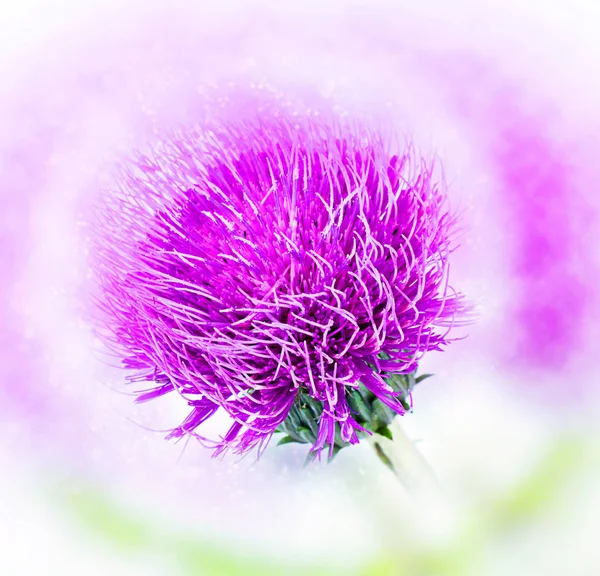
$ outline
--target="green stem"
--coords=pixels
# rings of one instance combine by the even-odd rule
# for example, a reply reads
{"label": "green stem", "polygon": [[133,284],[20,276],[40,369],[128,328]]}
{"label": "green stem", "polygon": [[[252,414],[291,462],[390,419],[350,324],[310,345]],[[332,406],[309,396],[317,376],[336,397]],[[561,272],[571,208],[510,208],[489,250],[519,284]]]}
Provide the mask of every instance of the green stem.
{"label": "green stem", "polygon": [[395,417],[389,427],[391,438],[377,434],[369,436],[368,441],[374,449],[379,458],[387,467],[391,469],[410,494],[427,492],[438,489],[439,485],[434,472],[414,443],[405,433],[400,423],[400,417]]}

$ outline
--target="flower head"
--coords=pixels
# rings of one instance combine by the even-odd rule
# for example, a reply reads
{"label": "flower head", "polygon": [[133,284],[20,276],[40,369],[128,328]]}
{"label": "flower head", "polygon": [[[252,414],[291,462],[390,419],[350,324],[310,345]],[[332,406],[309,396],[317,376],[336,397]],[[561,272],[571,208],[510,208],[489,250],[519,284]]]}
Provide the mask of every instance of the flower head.
{"label": "flower head", "polygon": [[[112,344],[130,371],[130,382],[152,382],[152,387],[138,394],[140,403],[176,390],[192,410],[169,437],[191,434],[221,406],[235,423],[216,445],[218,453],[229,447],[239,452],[264,447],[275,431],[284,429],[312,442],[314,451],[357,442],[360,434],[375,427],[368,413],[375,399],[384,415],[403,414],[408,408],[412,376],[423,353],[447,343],[448,330],[463,300],[447,286],[452,219],[445,207],[444,189],[432,180],[433,166],[415,157],[414,150],[396,151],[377,131],[327,115],[297,116],[281,110],[261,113],[235,123],[215,123],[181,131],[166,138],[148,155],[140,154],[123,165],[118,186],[106,195],[95,231],[96,270],[100,281],[100,300]],[[304,436],[296,429],[304,424],[308,432]]]}

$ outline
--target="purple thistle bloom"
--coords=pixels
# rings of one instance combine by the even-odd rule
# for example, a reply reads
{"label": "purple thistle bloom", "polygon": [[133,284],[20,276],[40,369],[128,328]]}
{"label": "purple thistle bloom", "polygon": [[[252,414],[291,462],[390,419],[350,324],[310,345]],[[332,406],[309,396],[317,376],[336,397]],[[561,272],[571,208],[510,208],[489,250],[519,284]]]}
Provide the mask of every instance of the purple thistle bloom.
{"label": "purple thistle bloom", "polygon": [[138,394],[139,403],[176,391],[192,408],[187,418],[168,437],[199,436],[194,430],[222,407],[234,420],[232,427],[216,445],[216,454],[230,447],[240,453],[264,447],[302,396],[319,409],[314,412],[313,452],[319,453],[327,444],[332,451],[337,431],[343,443],[356,443],[365,429],[349,396],[361,386],[393,413],[402,414],[409,408],[389,381],[397,375],[413,374],[424,351],[440,349],[448,340],[448,331],[463,301],[447,284],[452,219],[445,207],[444,191],[432,181],[432,165],[416,159],[411,148],[399,154],[376,131],[329,116],[298,117],[280,110],[234,124],[218,123],[197,130],[187,129],[163,140],[151,155],[140,155],[122,166],[118,188],[108,193],[101,207],[94,239],[101,305],[111,345],[131,372],[129,382],[152,382],[154,387]]}

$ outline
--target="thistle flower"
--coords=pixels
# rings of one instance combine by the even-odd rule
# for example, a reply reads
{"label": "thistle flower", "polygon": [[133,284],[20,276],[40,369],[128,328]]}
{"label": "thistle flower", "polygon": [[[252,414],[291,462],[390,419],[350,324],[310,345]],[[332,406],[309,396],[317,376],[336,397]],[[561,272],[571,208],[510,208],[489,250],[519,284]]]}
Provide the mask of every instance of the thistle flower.
{"label": "thistle flower", "polygon": [[433,181],[433,165],[417,158],[412,147],[402,151],[373,129],[329,115],[298,116],[281,109],[276,112],[263,111],[238,122],[215,122],[167,136],[150,154],[139,154],[122,165],[117,186],[104,196],[94,234],[95,265],[109,343],[122,358],[123,366],[131,371],[127,381],[152,383],[136,397],[142,403],[176,391],[192,408],[186,419],[168,435],[171,439],[191,435],[206,440],[195,430],[221,407],[233,420],[233,426],[214,444],[217,455],[230,447],[238,453],[264,448],[276,430],[288,432],[284,441],[311,442],[315,455],[328,445],[330,455],[369,432],[385,433],[392,418],[409,410],[418,362],[425,351],[440,349],[448,340],[448,331],[462,305],[462,297],[448,287],[448,259],[453,221],[446,207],[443,188]]}

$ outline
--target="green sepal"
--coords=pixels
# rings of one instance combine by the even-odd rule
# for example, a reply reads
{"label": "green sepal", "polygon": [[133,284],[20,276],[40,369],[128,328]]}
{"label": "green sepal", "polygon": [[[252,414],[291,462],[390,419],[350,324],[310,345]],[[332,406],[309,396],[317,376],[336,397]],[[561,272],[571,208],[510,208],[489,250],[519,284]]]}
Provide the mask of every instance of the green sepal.
{"label": "green sepal", "polygon": [[386,425],[386,427],[379,429],[376,433],[389,439],[389,440],[393,440],[393,436],[391,430]]}
{"label": "green sepal", "polygon": [[[359,383],[357,387],[352,388],[348,387],[346,391],[346,399],[354,420],[367,432],[357,432],[360,439],[374,433],[391,439],[390,424],[397,415],[395,411],[388,407],[363,385]],[[322,402],[313,398],[306,391],[300,390],[285,421],[276,430],[286,435],[278,444],[301,443],[315,444],[317,439],[320,419],[323,409]],[[397,399],[407,412],[411,410],[410,395],[416,384],[431,376],[431,374],[424,374],[416,377],[415,373],[392,375],[385,379],[387,383],[393,390]],[[342,439],[340,425],[336,424],[335,436],[333,446],[333,456],[350,444]],[[328,452],[332,448],[328,445],[324,445],[324,451]],[[313,460],[315,455],[311,452],[308,456],[308,460]]]}
{"label": "green sepal", "polygon": [[300,443],[299,440],[295,439],[288,435],[286,435],[278,441],[277,446],[283,445],[291,443]]}
{"label": "green sepal", "polygon": [[393,472],[395,472],[395,468],[394,468],[393,464],[389,458],[378,443],[374,443],[374,445],[375,451],[381,462],[385,465]]}

